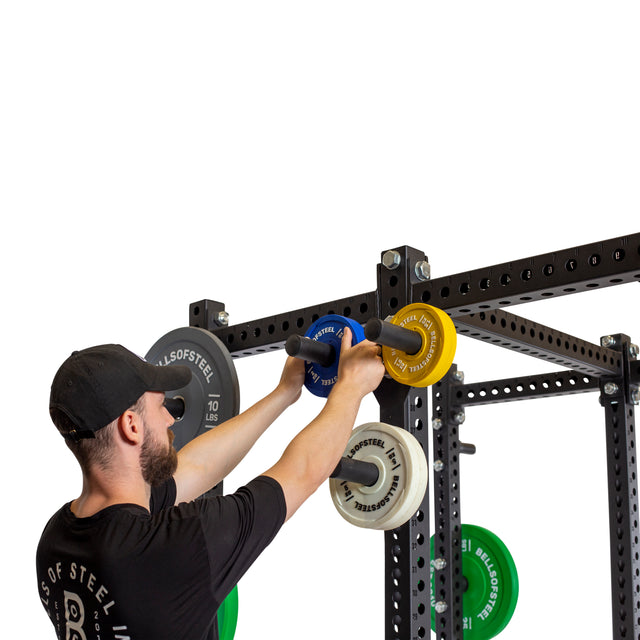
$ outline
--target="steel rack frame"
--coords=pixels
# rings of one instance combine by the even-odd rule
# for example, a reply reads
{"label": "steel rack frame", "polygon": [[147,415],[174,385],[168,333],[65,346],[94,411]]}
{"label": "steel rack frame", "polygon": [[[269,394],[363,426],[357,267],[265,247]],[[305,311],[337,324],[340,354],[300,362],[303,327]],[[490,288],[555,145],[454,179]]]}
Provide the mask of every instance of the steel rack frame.
{"label": "steel rack frame", "polygon": [[207,329],[221,339],[234,359],[282,349],[290,333],[303,333],[318,317],[336,312],[363,324],[372,317],[386,318],[410,303],[423,302],[444,309],[454,321],[458,334],[566,367],[567,371],[466,384],[454,364],[446,376],[432,387],[432,419],[429,425],[427,389],[410,388],[386,378],[374,394],[380,406],[380,420],[407,429],[418,439],[429,457],[428,431],[431,426],[435,478],[414,518],[400,528],[385,532],[385,640],[419,640],[430,635],[430,498],[434,499],[434,557],[439,560],[435,575],[435,630],[438,640],[463,639],[460,479],[460,454],[474,452],[474,448],[459,441],[459,426],[465,419],[465,407],[528,399],[598,391],[605,414],[609,502],[613,640],[640,640],[640,555],[638,525],[637,469],[634,408],[639,402],[640,370],[637,347],[626,334],[604,335],[599,346],[512,314],[504,308],[535,301],[640,281],[640,233],[607,240],[430,280],[426,254],[408,246],[383,251],[377,269],[377,290],[230,326],[223,303],[207,299],[190,304],[189,324]]}

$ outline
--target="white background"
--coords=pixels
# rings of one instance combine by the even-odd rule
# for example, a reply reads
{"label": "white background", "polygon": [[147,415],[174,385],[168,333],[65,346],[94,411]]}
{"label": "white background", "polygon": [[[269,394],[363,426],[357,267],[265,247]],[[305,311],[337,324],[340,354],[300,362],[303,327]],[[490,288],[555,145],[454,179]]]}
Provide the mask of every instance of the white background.
{"label": "white background", "polygon": [[[2,269],[4,506],[0,598],[3,638],[49,638],[54,634],[37,596],[33,553],[48,516],[79,492],[81,474],[47,417],[49,383],[59,364],[72,350],[104,342],[119,342],[142,354],[164,333],[188,323],[188,303],[208,297],[225,302],[233,324],[376,289],[375,270],[382,250],[406,244],[426,251],[436,277],[638,231],[640,149],[639,6],[631,2],[362,2],[349,0],[316,2],[23,2],[5,2],[0,9],[0,208],[3,220]],[[462,520],[487,527],[506,541],[520,575],[520,601],[503,638],[611,638],[603,410],[594,394],[470,409],[460,436],[479,450],[462,461]],[[383,533],[352,529],[335,514],[325,486],[299,512],[241,582],[237,638],[382,639]],[[518,307],[512,311],[594,343],[605,333],[624,332],[640,342],[638,284]],[[292,437],[322,406],[308,394],[278,422],[225,483],[230,491],[272,464]],[[548,364],[461,338],[455,360],[470,381],[549,371]],[[237,360],[243,408],[271,389],[278,379],[284,353]],[[376,403],[366,402],[359,422],[378,419]]]}

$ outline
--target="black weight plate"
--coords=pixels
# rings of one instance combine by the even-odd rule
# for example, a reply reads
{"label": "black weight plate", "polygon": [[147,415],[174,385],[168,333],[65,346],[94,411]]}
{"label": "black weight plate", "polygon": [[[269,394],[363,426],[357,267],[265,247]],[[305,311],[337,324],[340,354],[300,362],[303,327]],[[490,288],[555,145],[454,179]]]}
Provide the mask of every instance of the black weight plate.
{"label": "black weight plate", "polygon": [[163,366],[184,365],[192,370],[192,379],[186,387],[166,392],[166,398],[183,398],[185,405],[184,415],[172,427],[175,434],[174,446],[178,450],[194,438],[238,414],[240,403],[238,378],[232,358],[223,343],[215,336],[206,330],[194,327],[183,327],[169,332],[162,337],[151,347],[146,355],[146,360],[151,363]]}

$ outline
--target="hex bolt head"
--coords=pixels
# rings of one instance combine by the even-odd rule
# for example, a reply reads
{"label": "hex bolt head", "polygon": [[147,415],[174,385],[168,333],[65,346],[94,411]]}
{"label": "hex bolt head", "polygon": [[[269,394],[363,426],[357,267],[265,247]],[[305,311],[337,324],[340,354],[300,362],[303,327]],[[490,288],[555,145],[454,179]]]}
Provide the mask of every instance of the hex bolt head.
{"label": "hex bolt head", "polygon": [[459,411],[461,412],[458,412],[453,415],[453,419],[456,424],[460,425],[464,423],[466,418],[465,413],[464,411]]}
{"label": "hex bolt head", "polygon": [[455,381],[458,382],[464,382],[464,372],[460,371],[455,371],[452,376]]}
{"label": "hex bolt head", "polygon": [[443,426],[443,421],[439,418],[434,418],[432,421],[432,427],[435,431],[439,431]]}
{"label": "hex bolt head", "polygon": [[431,272],[430,265],[427,261],[418,261],[415,266],[415,273],[417,277],[420,281],[426,281],[430,280],[431,276]]}
{"label": "hex bolt head", "polygon": [[630,344],[629,347],[629,353],[630,357],[634,359],[638,357],[639,354],[640,356],[640,347],[636,344]]}
{"label": "hex bolt head", "polygon": [[440,558],[436,558],[434,561],[434,568],[437,570],[443,570],[447,565],[446,559],[441,557]]}
{"label": "hex bolt head", "polygon": [[443,601],[439,601],[435,603],[435,609],[436,613],[441,614],[445,612],[448,608],[447,602]]}
{"label": "hex bolt head", "polygon": [[631,389],[631,398],[632,404],[636,405],[640,405],[640,388],[636,387],[636,388]]}
{"label": "hex bolt head", "polygon": [[218,325],[224,326],[228,326],[229,322],[229,314],[225,311],[223,310],[219,312],[218,313],[215,319],[215,320]]}
{"label": "hex bolt head", "polygon": [[401,256],[399,252],[394,250],[389,250],[384,253],[382,257],[382,264],[389,270],[393,270],[399,267],[401,262]]}
{"label": "hex bolt head", "polygon": [[603,388],[605,395],[613,395],[617,393],[619,389],[618,385],[616,383],[612,382],[606,382]]}
{"label": "hex bolt head", "polygon": [[603,336],[601,339],[601,346],[608,348],[615,346],[616,342],[615,338],[613,336],[609,335],[607,336]]}
{"label": "hex bolt head", "polygon": [[434,461],[434,471],[436,472],[440,472],[444,469],[445,465],[443,461],[438,459]]}

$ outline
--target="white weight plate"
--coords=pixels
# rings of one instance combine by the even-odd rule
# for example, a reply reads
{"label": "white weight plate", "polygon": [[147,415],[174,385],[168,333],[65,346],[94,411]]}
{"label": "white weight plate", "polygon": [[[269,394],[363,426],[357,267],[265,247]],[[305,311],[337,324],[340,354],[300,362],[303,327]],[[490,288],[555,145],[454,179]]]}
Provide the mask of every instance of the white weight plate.
{"label": "white weight plate", "polygon": [[382,530],[394,529],[406,523],[417,511],[423,499],[427,487],[428,477],[427,460],[421,445],[414,436],[405,430],[385,423],[373,422],[363,424],[353,430],[345,451],[345,457],[372,462],[377,465],[380,473],[378,482],[371,487],[337,478],[330,479],[330,490],[333,502],[340,515],[351,524],[361,527]]}

